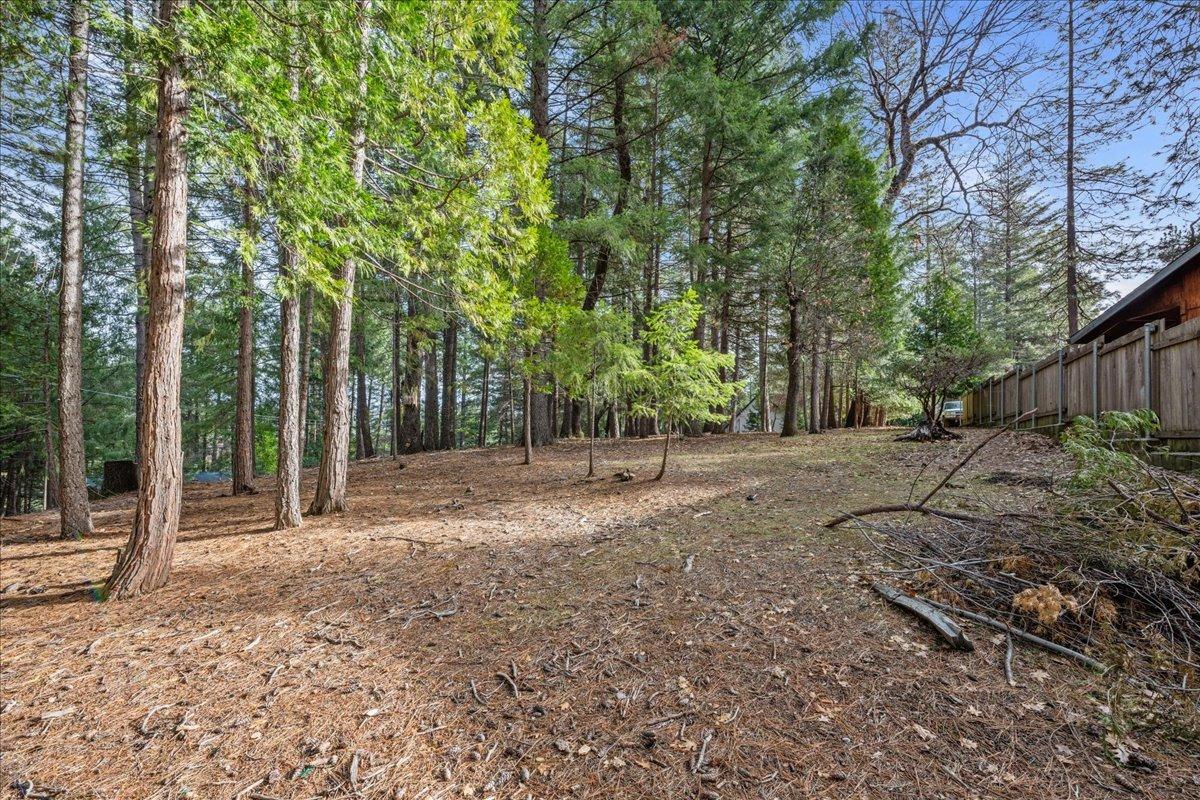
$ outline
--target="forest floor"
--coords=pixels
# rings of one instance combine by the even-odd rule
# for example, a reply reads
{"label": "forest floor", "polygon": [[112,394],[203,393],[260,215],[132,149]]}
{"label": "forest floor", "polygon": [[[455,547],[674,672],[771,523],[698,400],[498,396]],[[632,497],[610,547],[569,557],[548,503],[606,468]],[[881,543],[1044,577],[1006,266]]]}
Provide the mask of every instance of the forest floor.
{"label": "forest floor", "polygon": [[[906,499],[913,487],[930,487],[983,433],[971,430],[965,442],[928,446],[892,442],[893,430],[782,439],[760,434],[679,441],[663,482],[652,483],[662,440],[599,442],[599,479],[583,482],[587,443],[567,442],[536,451],[534,467],[522,467],[517,449],[447,452],[358,463],[350,468],[351,512],[307,520],[299,531],[272,532],[272,481],[251,497],[227,497],[228,487],[188,485],[171,584],[134,602],[96,603],[90,588],[105,579],[131,525],[132,495],[95,503],[96,535],[82,542],[58,541],[54,513],[3,520],[0,618],[0,796],[87,798],[763,798],[993,798],[1200,797],[1200,758],[1168,730],[1123,730],[1118,736],[1159,763],[1152,776],[1120,767],[1111,756],[1118,699],[1107,695],[1104,679],[1039,651],[1018,647],[1015,688],[1005,682],[1003,637],[967,624],[978,646],[973,654],[946,650],[921,624],[880,600],[868,587],[881,559],[851,527],[828,531],[819,524],[835,511]],[[1027,507],[1045,490],[987,481],[999,469],[1046,475],[1062,469],[1061,455],[1043,439],[1006,435],[979,455],[939,497],[941,505]],[[612,476],[626,467],[635,475],[625,483]]]}

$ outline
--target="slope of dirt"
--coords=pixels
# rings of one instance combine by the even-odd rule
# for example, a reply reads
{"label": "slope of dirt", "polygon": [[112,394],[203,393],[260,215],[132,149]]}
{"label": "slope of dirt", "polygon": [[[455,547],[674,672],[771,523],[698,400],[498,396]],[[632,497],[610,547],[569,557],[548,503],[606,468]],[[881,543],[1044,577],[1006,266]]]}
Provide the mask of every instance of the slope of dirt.
{"label": "slope of dirt", "polygon": [[[118,604],[94,600],[131,525],[132,496],[96,504],[96,535],[79,543],[57,541],[54,513],[3,521],[0,608],[0,769],[11,796],[85,798],[754,798],[1119,797],[1135,790],[1160,798],[1200,797],[1200,768],[1185,744],[1164,733],[1114,731],[1119,698],[1103,696],[1101,680],[1071,664],[1022,648],[1016,660],[1018,688],[1005,684],[1000,637],[970,627],[979,649],[971,655],[943,650],[923,628],[870,593],[867,575],[879,559],[851,530],[826,531],[818,523],[836,510],[906,499],[914,487],[927,489],[981,433],[954,444],[906,445],[881,431],[783,439],[756,435],[685,440],[674,448],[666,481],[651,483],[662,440],[599,443],[600,475],[631,468],[635,479],[582,481],[586,444],[573,441],[537,451],[534,467],[522,467],[514,449],[437,453],[353,465],[349,514],[307,519],[300,531],[273,533],[270,480],[255,497],[226,497],[227,487],[188,486],[172,582],[156,595]],[[1045,476],[1062,467],[1057,453],[1040,439],[1004,437],[955,479],[942,503],[1023,505],[1045,489],[987,480],[998,469]],[[1119,768],[1108,755],[1118,738],[1159,763],[1153,775]]]}

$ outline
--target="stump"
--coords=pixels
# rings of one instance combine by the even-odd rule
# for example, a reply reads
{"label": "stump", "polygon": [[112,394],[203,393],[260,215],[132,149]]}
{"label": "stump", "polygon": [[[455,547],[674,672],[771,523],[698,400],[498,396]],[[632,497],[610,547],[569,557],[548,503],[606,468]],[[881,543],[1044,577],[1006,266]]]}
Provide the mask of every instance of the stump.
{"label": "stump", "polygon": [[896,437],[894,441],[907,441],[928,442],[944,440],[962,440],[962,436],[947,429],[938,421],[932,424],[927,420],[922,422],[909,433]]}
{"label": "stump", "polygon": [[102,494],[106,496],[134,491],[138,490],[138,481],[136,465],[133,460],[115,460],[104,462],[103,471]]}

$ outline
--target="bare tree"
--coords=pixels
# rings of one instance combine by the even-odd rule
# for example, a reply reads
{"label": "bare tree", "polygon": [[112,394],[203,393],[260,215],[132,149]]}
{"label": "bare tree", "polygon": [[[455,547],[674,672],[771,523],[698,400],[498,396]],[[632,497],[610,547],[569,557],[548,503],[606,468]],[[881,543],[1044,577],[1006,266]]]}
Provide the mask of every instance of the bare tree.
{"label": "bare tree", "polygon": [[[184,49],[177,41],[158,69],[158,135],[153,237],[148,275],[150,304],[148,313],[141,447],[138,464],[138,497],[130,540],[120,553],[107,587],[110,598],[129,598],[165,585],[170,572],[181,507],[183,462],[180,387],[183,343],[188,191],[186,140],[187,91],[182,72]],[[159,0],[156,23],[169,34],[175,33],[175,16],[184,0]]]}
{"label": "bare tree", "polygon": [[852,13],[861,25],[876,25],[863,58],[868,111],[882,140],[886,165],[892,176],[884,196],[887,204],[894,207],[908,185],[920,176],[924,158],[935,157],[950,175],[942,184],[940,202],[911,209],[902,224],[924,214],[942,210],[955,192],[964,195],[969,191],[967,167],[974,162],[989,131],[1011,127],[1021,122],[1035,101],[1026,84],[1040,61],[1028,38],[1038,24],[1027,3],[1016,0],[997,0],[984,4],[952,2],[948,0],[905,1],[882,7],[861,2]]}
{"label": "bare tree", "polygon": [[1112,84],[1114,99],[1127,107],[1129,124],[1138,128],[1152,115],[1163,119],[1161,155],[1165,156],[1164,180],[1157,206],[1193,211],[1200,200],[1200,31],[1200,5],[1190,0],[1159,0],[1153,3],[1142,0],[1117,0],[1097,7],[1103,27],[1102,41],[1106,44],[1104,70],[1121,78]]}
{"label": "bare tree", "polygon": [[59,308],[59,474],[60,536],[76,540],[93,532],[87,489],[82,406],[83,173],[86,119],[86,96],[88,61],[89,9],[87,0],[73,0],[70,11],[70,45],[63,182]]}

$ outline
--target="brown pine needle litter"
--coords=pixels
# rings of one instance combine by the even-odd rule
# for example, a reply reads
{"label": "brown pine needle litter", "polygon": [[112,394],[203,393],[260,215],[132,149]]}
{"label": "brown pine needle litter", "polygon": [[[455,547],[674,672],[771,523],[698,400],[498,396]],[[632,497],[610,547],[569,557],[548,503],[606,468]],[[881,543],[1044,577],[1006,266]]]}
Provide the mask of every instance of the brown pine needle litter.
{"label": "brown pine needle litter", "polygon": [[[96,503],[96,535],[80,543],[58,541],[54,513],[4,520],[0,574],[0,767],[7,796],[79,798],[669,798],[1128,797],[1200,796],[1200,770],[1189,734],[1138,716],[1139,693],[1018,643],[1012,665],[1015,687],[1005,682],[1006,637],[964,621],[978,645],[973,654],[948,651],[918,622],[871,593],[871,576],[888,566],[858,532],[819,525],[838,510],[908,500],[914,475],[930,488],[981,435],[934,446],[892,443],[893,431],[839,432],[788,440],[758,434],[680,440],[664,482],[653,483],[662,440],[598,442],[598,474],[632,473],[632,479],[584,482],[586,442],[537,449],[533,467],[521,467],[519,449],[435,453],[352,465],[350,513],[306,519],[299,531],[273,532],[270,481],[253,497],[227,497],[228,487],[188,486],[171,584],[159,593],[121,604],[94,600],[129,530],[132,496]],[[1048,490],[1041,484],[987,480],[1000,469],[1039,476],[1061,468],[1061,455],[1037,439],[1008,435],[962,470],[938,496],[941,508],[1027,510]]]}

